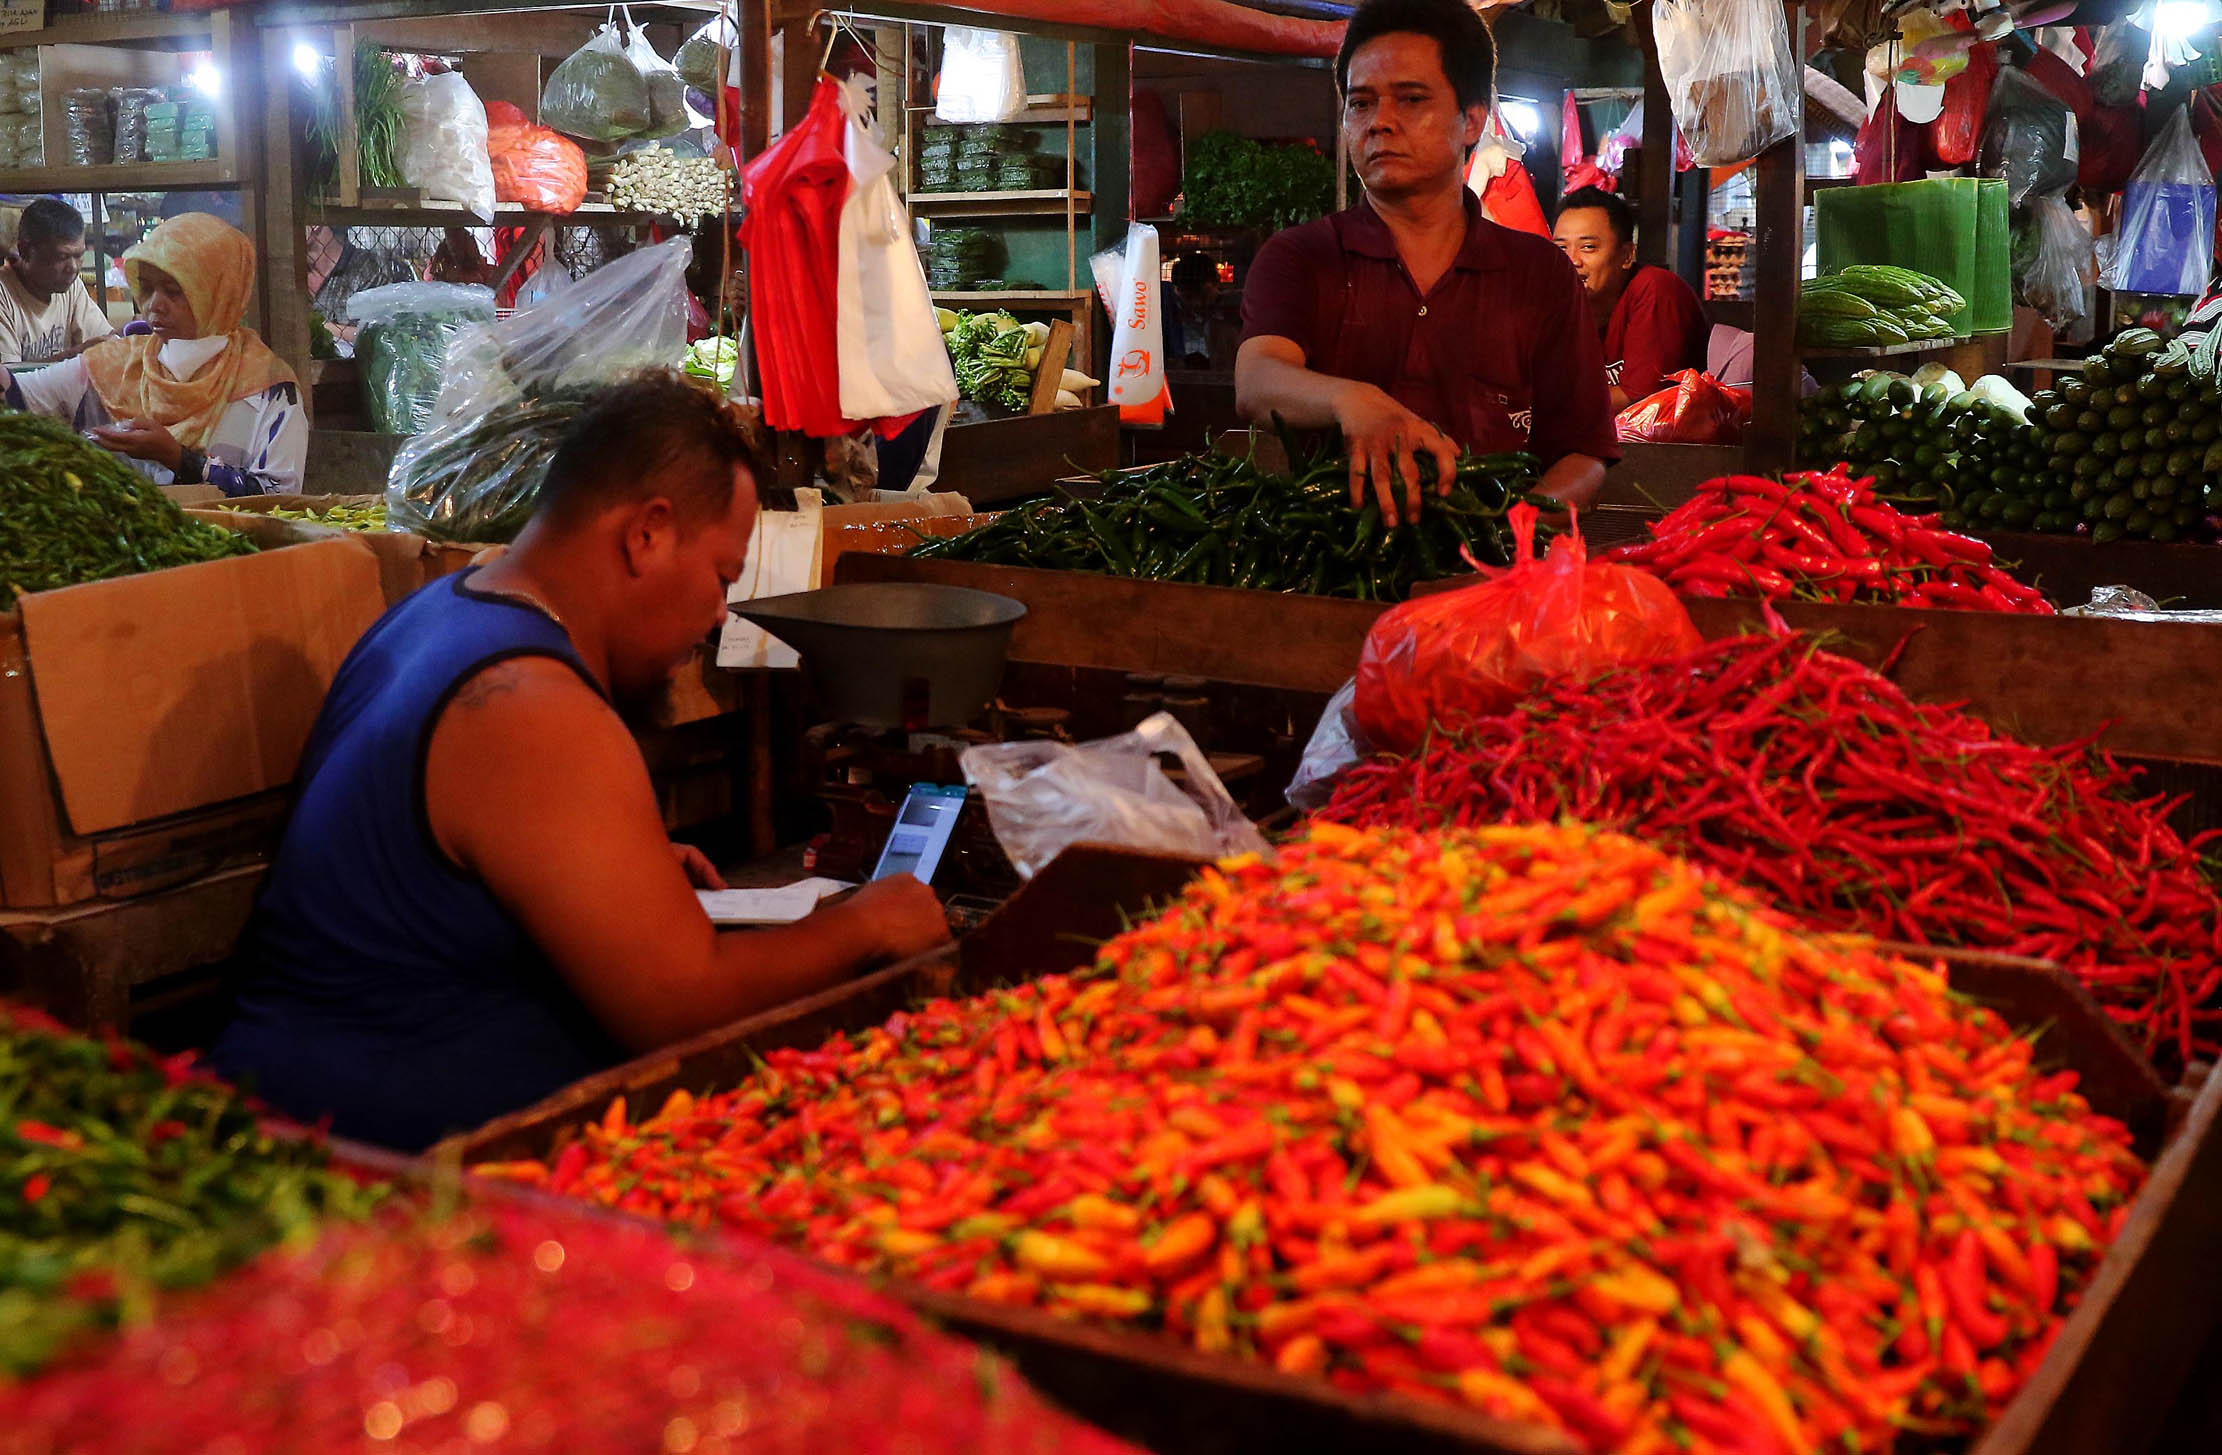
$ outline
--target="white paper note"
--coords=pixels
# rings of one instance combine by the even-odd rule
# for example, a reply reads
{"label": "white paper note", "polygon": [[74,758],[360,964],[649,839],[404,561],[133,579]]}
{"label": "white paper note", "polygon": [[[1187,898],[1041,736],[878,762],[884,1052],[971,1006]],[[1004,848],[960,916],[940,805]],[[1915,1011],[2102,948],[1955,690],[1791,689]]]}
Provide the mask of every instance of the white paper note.
{"label": "white paper note", "polygon": [[697,897],[714,925],[771,925],[792,923],[803,919],[815,909],[822,898],[851,887],[841,882],[819,876],[772,889],[697,890]]}

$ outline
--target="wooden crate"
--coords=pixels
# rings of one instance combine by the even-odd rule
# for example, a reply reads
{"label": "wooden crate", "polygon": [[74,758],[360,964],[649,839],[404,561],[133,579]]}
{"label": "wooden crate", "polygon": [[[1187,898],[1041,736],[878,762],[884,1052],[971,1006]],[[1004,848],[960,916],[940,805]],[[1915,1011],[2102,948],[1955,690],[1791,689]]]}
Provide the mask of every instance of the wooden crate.
{"label": "wooden crate", "polygon": [[[2213,1125],[2222,1108],[2222,1077],[2187,1104],[2169,1094],[2076,982],[2053,968],[1994,955],[1944,954],[1955,987],[1989,1002],[2014,1025],[2036,1029],[2039,1057],[2077,1068],[2093,1106],[2130,1124],[2143,1154],[2159,1158],[2126,1223],[2041,1369],[1970,1455],[2137,1449],[2158,1428],[2217,1312],[2218,1248],[2222,1248],[2222,1160]],[[898,1279],[888,1291],[960,1332],[1004,1350],[1039,1389],[1084,1416],[1166,1455],[1246,1449],[1456,1451],[1477,1455],[1568,1450],[1555,1434],[1396,1396],[1356,1396],[1242,1360],[1196,1353],[1169,1340],[935,1292]],[[835,1031],[859,1032],[926,995],[975,990],[1076,966],[1128,915],[1171,897],[1196,870],[1196,861],[1081,846],[1064,853],[963,944],[627,1064],[433,1150],[432,1159],[471,1162],[551,1155],[616,1094],[649,1108],[672,1091],[728,1088],[751,1073],[756,1055],[774,1047],[815,1045]]]}

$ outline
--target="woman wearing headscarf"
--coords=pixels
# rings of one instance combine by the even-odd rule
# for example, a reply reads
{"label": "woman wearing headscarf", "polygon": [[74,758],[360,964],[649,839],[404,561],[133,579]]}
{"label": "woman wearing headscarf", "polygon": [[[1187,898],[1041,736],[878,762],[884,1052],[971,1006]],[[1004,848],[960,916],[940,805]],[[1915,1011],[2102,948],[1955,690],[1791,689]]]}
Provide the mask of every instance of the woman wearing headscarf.
{"label": "woman wearing headscarf", "polygon": [[309,428],[296,377],[243,320],[254,279],[254,246],[243,234],[209,213],[187,213],[165,220],[123,256],[125,276],[151,333],[111,338],[62,363],[16,379],[0,368],[0,400],[10,407],[62,418],[108,449],[132,460],[158,483],[211,483],[229,496],[300,492]]}

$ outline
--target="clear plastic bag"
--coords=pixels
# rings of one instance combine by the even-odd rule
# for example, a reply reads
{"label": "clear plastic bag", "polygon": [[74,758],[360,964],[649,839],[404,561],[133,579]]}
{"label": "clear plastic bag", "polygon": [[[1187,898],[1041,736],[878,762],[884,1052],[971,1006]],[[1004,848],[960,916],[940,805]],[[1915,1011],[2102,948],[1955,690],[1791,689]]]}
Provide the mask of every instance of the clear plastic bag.
{"label": "clear plastic bag", "polygon": [[[1126,734],[1079,746],[1034,740],[969,747],[959,759],[967,780],[981,792],[996,839],[1022,878],[1030,878],[1070,844],[1088,843],[1209,857],[1268,850],[1265,840],[1235,804],[1193,740],[1170,713],[1159,712]],[[1176,786],[1156,761],[1159,754],[1176,756],[1184,770],[1185,784]]]}
{"label": "clear plastic bag", "polygon": [[2077,181],[2079,151],[2077,121],[2068,105],[2020,69],[2008,68],[2000,73],[1992,91],[1977,164],[1980,175],[2006,180],[2010,205],[2020,207],[2036,196],[2063,191]]}
{"label": "clear plastic bag", "polygon": [[740,39],[731,11],[722,9],[713,19],[700,27],[682,44],[673,58],[673,65],[688,86],[714,97],[723,85],[732,54],[739,49]]}
{"label": "clear plastic bag", "polygon": [[442,200],[460,204],[491,224],[496,203],[494,182],[488,155],[488,127],[484,107],[461,73],[449,71],[403,82],[400,101],[406,136],[400,167],[406,184],[420,189],[427,200]]}
{"label": "clear plastic bag", "polygon": [[1307,814],[1325,807],[1341,774],[1365,759],[1371,752],[1356,722],[1354,707],[1356,684],[1355,677],[1343,685],[1328,702],[1304,750],[1297,769],[1286,792],[1287,802]]}
{"label": "clear plastic bag", "polygon": [[563,431],[600,387],[642,368],[669,365],[686,350],[686,274],[693,243],[683,236],[637,251],[501,322],[464,330],[448,347],[445,377],[429,428],[403,445],[390,469],[386,491],[390,524],[438,539],[468,542],[508,541],[530,517],[549,460]]}
{"label": "clear plastic bag", "polygon": [[1537,511],[1523,503],[1510,514],[1518,545],[1515,562],[1477,586],[1413,599],[1380,616],[1367,635],[1356,677],[1353,718],[1365,740],[1386,752],[1412,752],[1435,725],[1448,726],[1502,711],[1536,682],[1555,675],[1586,676],[1621,663],[1684,654],[1703,644],[1687,612],[1665,583],[1639,568],[1589,560],[1579,536],[1571,532],[1556,539],[1542,559],[1532,550]]}
{"label": "clear plastic bag", "polygon": [[1772,0],[1658,0],[1653,21],[1660,64],[1676,121],[1697,165],[1732,166],[1750,160],[1772,143],[1797,133],[1801,118],[1802,72],[1791,52],[1784,9]]}
{"label": "clear plastic bag", "polygon": [[649,116],[648,124],[635,134],[636,139],[649,140],[670,137],[688,129],[693,123],[686,101],[686,83],[676,69],[655,50],[642,28],[634,24],[628,10],[623,13],[631,32],[625,46],[625,54],[642,78],[646,91]]}
{"label": "clear plastic bag", "polygon": [[2212,259],[2218,192],[2192,131],[2189,107],[2180,107],[2143,156],[2125,189],[2116,246],[2104,285],[2117,292],[2198,296],[2205,291]]}
{"label": "clear plastic bag", "polygon": [[553,70],[542,92],[541,122],[569,136],[600,142],[622,141],[649,128],[652,117],[648,83],[625,49],[613,25],[607,25]]}
{"label": "clear plastic bag", "polygon": [[2059,194],[2035,198],[2021,226],[2025,243],[2015,275],[2017,301],[2040,312],[2055,330],[2066,331],[2090,315],[2090,290],[2097,276],[2092,236]]}
{"label": "clear plastic bag", "polygon": [[429,426],[445,379],[447,347],[466,329],[496,321],[494,295],[485,287],[439,283],[402,282],[355,293],[346,303],[347,317],[361,326],[355,349],[368,413],[375,431],[413,436]]}
{"label": "clear plastic bag", "polygon": [[1017,36],[1005,32],[950,25],[945,28],[944,52],[935,112],[938,121],[953,123],[1004,122],[1017,115],[1026,105],[1026,88]]}

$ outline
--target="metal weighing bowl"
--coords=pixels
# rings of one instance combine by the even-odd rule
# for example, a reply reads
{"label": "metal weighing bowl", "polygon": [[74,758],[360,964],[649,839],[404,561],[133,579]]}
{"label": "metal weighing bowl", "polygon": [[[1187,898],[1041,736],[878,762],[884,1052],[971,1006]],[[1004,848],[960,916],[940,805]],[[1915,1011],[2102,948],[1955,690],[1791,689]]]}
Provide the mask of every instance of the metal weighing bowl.
{"label": "metal weighing bowl", "polygon": [[795,649],[824,709],[834,719],[880,730],[962,726],[978,716],[1000,685],[1012,630],[1028,611],[1022,603],[994,593],[939,584],[890,582],[843,585],[735,604],[731,609]]}

